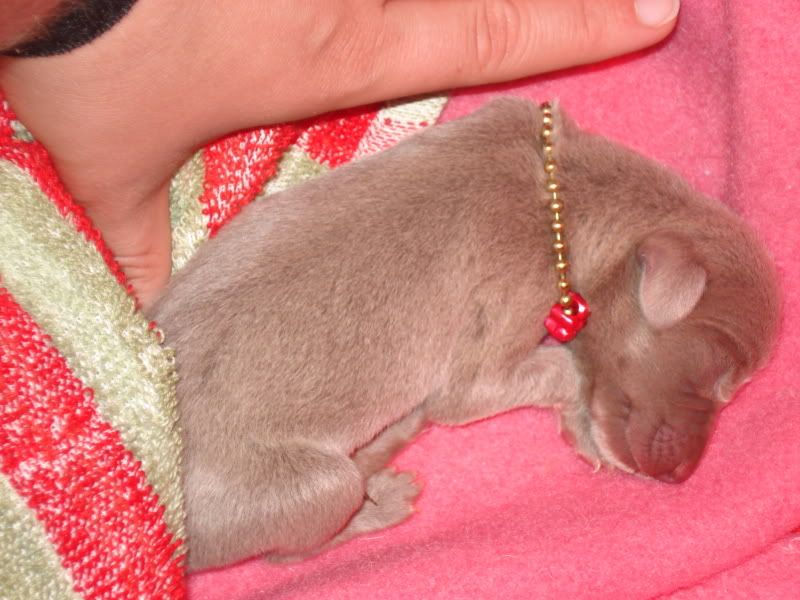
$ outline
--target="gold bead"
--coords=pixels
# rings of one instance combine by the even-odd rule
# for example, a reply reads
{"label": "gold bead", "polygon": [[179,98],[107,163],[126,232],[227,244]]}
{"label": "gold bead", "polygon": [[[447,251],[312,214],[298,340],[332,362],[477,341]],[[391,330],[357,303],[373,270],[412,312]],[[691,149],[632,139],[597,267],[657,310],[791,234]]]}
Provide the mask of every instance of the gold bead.
{"label": "gold bead", "polygon": [[567,272],[569,265],[566,252],[567,245],[565,240],[564,229],[561,212],[564,208],[564,204],[561,200],[559,194],[560,185],[556,178],[557,165],[553,155],[553,146],[552,142],[554,121],[550,104],[546,102],[541,104],[542,116],[542,126],[541,135],[544,158],[544,169],[547,174],[546,189],[551,196],[549,205],[552,215],[552,221],[551,226],[554,236],[552,247],[556,257],[555,265],[557,272],[558,279],[557,283],[560,295],[559,302],[565,314],[570,315],[575,314],[574,304],[570,295],[571,286],[567,279]]}

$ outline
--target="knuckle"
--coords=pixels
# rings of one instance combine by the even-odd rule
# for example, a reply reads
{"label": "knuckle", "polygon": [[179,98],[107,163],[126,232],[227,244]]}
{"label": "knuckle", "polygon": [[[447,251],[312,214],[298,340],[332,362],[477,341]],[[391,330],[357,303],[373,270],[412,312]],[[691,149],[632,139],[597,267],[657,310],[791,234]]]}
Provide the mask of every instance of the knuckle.
{"label": "knuckle", "polygon": [[604,11],[598,9],[598,3],[587,0],[580,0],[573,3],[573,13],[569,21],[569,30],[564,32],[567,40],[579,49],[594,49],[603,42],[606,20]]}
{"label": "knuckle", "polygon": [[329,89],[339,102],[349,102],[348,97],[358,98],[374,85],[379,73],[380,63],[377,59],[385,42],[385,32],[379,20],[368,14],[362,14],[356,19],[345,12],[324,23],[314,23],[313,35],[308,37],[311,54],[308,64],[316,73],[316,79],[324,89]]}
{"label": "knuckle", "polygon": [[473,15],[473,30],[471,35],[475,65],[480,73],[486,73],[496,70],[513,57],[518,51],[523,33],[521,8],[515,0],[497,0],[488,2],[482,2]]}

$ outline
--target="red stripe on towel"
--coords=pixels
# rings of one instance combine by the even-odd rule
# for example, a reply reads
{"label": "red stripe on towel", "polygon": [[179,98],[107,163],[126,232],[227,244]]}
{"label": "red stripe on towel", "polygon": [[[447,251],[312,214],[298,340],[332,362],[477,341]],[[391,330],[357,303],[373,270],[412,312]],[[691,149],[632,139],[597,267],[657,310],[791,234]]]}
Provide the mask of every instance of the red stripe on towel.
{"label": "red stripe on towel", "polygon": [[315,161],[333,168],[337,167],[351,160],[361,140],[377,116],[379,105],[371,105],[323,116],[312,121],[299,140],[298,145]]}
{"label": "red stripe on towel", "polygon": [[268,179],[276,173],[278,162],[285,151],[296,141],[301,131],[294,125],[282,125],[266,128],[249,130],[224,137],[206,147],[203,151],[205,170],[204,189],[200,199],[203,213],[207,216],[210,235],[214,236],[224,224],[257,196]]}
{"label": "red stripe on towel", "polygon": [[164,509],[148,484],[141,465],[123,445],[120,434],[101,418],[96,409],[91,392],[71,371],[50,340],[4,288],[0,287],[0,468],[16,491],[34,512],[61,558],[63,567],[70,572],[77,592],[88,600],[142,598],[175,599],[185,597],[182,558],[174,555],[181,543],[170,534],[163,518]]}
{"label": "red stripe on towel", "polygon": [[200,199],[203,206],[203,214],[207,215],[210,235],[215,235],[221,227],[259,194],[268,180],[275,175],[280,160],[285,152],[295,143],[308,154],[311,159],[331,167],[336,167],[351,160],[362,138],[377,116],[378,104],[334,113],[298,123],[253,129],[227,136],[207,146],[203,151],[205,170],[204,190]]}

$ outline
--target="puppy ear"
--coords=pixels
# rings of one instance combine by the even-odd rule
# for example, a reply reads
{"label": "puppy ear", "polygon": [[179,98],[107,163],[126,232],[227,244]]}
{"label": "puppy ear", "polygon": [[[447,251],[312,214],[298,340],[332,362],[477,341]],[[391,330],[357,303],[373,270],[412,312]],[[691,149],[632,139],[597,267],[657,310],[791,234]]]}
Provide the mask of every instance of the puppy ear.
{"label": "puppy ear", "polygon": [[642,269],[639,287],[639,300],[641,309],[645,317],[652,327],[659,329],[666,328],[682,320],[694,309],[706,288],[707,273],[692,254],[690,242],[677,235],[664,233],[651,235],[638,247],[638,256]]}

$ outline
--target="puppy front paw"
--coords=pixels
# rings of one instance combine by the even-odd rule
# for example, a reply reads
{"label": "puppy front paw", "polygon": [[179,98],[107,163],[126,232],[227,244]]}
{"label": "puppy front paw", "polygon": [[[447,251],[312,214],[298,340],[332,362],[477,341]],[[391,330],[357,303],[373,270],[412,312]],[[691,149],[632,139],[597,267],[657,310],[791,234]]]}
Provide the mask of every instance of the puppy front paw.
{"label": "puppy front paw", "polygon": [[596,472],[605,465],[591,432],[591,418],[584,406],[578,403],[568,403],[568,404],[557,407],[559,415],[559,431],[563,439],[573,447],[579,456],[593,467]]}

